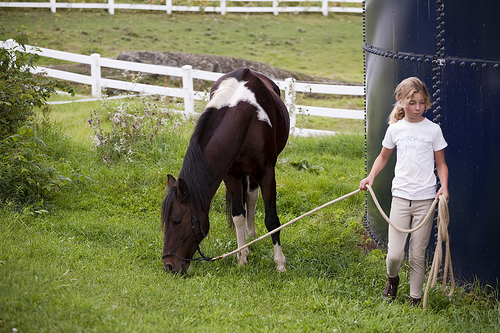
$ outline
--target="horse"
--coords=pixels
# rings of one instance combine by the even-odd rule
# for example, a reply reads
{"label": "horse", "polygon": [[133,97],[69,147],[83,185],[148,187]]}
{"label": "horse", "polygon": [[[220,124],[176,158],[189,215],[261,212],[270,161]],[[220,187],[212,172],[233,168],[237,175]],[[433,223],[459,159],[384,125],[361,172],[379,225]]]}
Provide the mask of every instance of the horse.
{"label": "horse", "polygon": [[[290,127],[289,112],[280,97],[280,89],[273,81],[261,73],[245,68],[240,68],[221,77],[212,85],[207,105],[198,120],[186,151],[180,173],[177,180],[171,174],[167,175],[168,189],[161,208],[161,222],[164,232],[164,240],[162,253],[163,267],[166,271],[186,273],[196,251],[204,258],[199,246],[200,242],[207,236],[210,226],[208,214],[211,202],[221,182],[225,183],[227,195],[231,200],[230,213],[235,225],[238,247],[245,245],[248,236],[255,237],[255,207],[260,189],[265,208],[265,224],[268,231],[273,230],[281,225],[277,214],[275,168],[277,157],[287,143]],[[279,232],[272,234],[275,264],[278,271],[285,271],[286,260],[281,248]],[[238,251],[237,260],[239,265],[248,264],[248,248]]]}

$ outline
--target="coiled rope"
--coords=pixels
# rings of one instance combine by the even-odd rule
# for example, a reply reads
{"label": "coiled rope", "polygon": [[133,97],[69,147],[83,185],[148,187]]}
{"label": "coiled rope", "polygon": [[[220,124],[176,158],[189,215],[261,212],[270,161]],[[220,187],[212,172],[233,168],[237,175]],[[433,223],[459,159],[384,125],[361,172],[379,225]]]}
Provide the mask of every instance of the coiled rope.
{"label": "coiled rope", "polygon": [[[426,308],[428,292],[430,287],[434,288],[437,282],[437,277],[442,261],[442,243],[446,241],[446,252],[444,268],[442,288],[444,296],[449,298],[453,295],[455,284],[453,273],[450,249],[450,238],[448,233],[449,217],[449,212],[446,198],[442,195],[434,200],[427,214],[420,224],[414,228],[410,229],[403,229],[394,224],[387,216],[380,205],[373,190],[370,185],[366,186],[378,210],[385,220],[394,228],[398,231],[406,233],[410,233],[419,229],[431,221],[434,214],[436,206],[439,202],[437,223],[438,229],[438,239],[432,265],[430,271],[423,299],[423,308]],[[354,191],[317,207],[310,211],[294,219],[240,247],[232,251],[211,259],[213,261],[225,258],[235,254],[244,249],[279,231],[300,220],[326,207],[356,194],[362,190],[358,189]],[[450,274],[451,285],[449,294],[446,291],[446,284],[448,273]]]}
{"label": "coiled rope", "polygon": [[[448,233],[449,217],[449,213],[448,206],[444,197],[439,199],[438,217],[437,221],[438,229],[438,239],[430,272],[424,294],[423,307],[425,310],[426,306],[428,292],[430,287],[434,288],[437,282],[437,277],[442,260],[443,251],[442,244],[444,241],[446,244],[446,250],[443,275],[442,290],[444,297],[451,298],[453,294],[455,286],[455,282],[453,272],[450,248],[450,237]],[[446,284],[448,272],[450,277],[450,292],[446,293]]]}

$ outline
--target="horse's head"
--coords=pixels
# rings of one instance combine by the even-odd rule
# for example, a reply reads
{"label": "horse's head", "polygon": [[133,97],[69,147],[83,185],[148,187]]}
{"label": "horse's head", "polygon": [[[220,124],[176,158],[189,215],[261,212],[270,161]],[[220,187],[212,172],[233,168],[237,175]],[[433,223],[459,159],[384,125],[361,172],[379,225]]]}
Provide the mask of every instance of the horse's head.
{"label": "horse's head", "polygon": [[193,207],[191,201],[188,187],[185,181],[181,177],[177,182],[173,176],[168,175],[168,185],[169,191],[162,204],[162,214],[161,221],[164,229],[163,264],[164,269],[175,273],[180,272],[186,273],[192,259],[197,249],[199,249],[199,244],[208,232],[208,223],[204,223],[198,218],[205,218],[200,210]]}

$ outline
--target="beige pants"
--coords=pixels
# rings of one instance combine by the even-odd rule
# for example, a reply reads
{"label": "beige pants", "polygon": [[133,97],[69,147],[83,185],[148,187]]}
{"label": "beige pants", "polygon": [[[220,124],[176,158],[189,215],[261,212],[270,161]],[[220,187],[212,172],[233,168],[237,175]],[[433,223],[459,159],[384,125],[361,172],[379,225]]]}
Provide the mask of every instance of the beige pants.
{"label": "beige pants", "polygon": [[[425,274],[425,253],[429,240],[432,227],[432,220],[424,226],[410,235],[409,245],[410,283],[410,296],[414,298],[421,298],[423,285]],[[425,200],[408,200],[397,197],[393,197],[391,206],[390,217],[391,221],[400,228],[406,229],[410,229],[419,225],[428,212],[433,202],[433,199]],[[394,277],[398,275],[404,256],[406,241],[408,234],[396,230],[391,226],[389,226],[388,241],[388,252],[386,260],[387,268],[387,273],[390,277]]]}

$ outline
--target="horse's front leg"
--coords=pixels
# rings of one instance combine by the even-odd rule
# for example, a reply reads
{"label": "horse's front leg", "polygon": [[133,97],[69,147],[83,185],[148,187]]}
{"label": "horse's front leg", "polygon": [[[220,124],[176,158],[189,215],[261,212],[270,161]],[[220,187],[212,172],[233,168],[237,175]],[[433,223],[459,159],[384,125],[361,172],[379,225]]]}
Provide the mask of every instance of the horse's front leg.
{"label": "horse's front leg", "polygon": [[[246,213],[243,204],[243,196],[242,198],[243,191],[241,178],[232,176],[228,174],[225,178],[224,181],[228,192],[231,197],[231,213],[232,217],[235,227],[237,239],[237,244],[238,248],[246,244],[247,239],[246,228]],[[240,265],[245,265],[248,263],[248,259],[249,249],[245,248],[237,253],[238,263]]]}
{"label": "horse's front leg", "polygon": [[[260,183],[262,195],[265,207],[265,223],[268,231],[272,231],[280,226],[280,222],[277,214],[276,203],[276,185],[274,168],[270,168],[270,170],[266,170]],[[285,271],[286,259],[282,251],[280,240],[280,231],[279,231],[271,235],[274,248],[274,260],[278,271],[281,272]]]}

